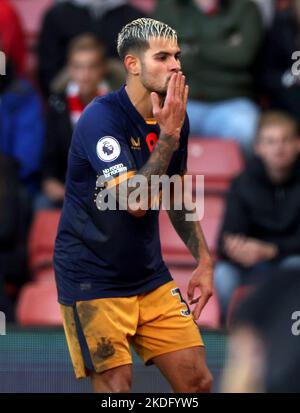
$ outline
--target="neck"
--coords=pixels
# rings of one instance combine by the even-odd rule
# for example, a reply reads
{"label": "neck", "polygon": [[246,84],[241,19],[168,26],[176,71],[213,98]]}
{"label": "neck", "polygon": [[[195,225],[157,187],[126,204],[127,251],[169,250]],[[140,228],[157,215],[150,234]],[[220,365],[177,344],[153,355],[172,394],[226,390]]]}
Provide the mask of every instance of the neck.
{"label": "neck", "polygon": [[125,89],[131,102],[139,113],[145,119],[154,117],[153,116],[152,104],[151,100],[150,93],[140,82],[135,82],[134,80],[128,79]]}
{"label": "neck", "polygon": [[279,184],[286,179],[289,175],[291,171],[292,167],[288,166],[290,167],[287,167],[279,169],[267,168],[267,173],[271,181],[276,184]]}

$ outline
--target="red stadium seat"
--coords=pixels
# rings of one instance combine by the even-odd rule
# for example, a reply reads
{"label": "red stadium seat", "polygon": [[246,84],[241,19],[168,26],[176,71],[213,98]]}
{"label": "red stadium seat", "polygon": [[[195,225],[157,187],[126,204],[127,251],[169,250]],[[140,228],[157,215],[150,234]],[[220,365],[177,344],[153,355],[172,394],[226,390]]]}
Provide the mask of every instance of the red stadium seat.
{"label": "red stadium seat", "polygon": [[[185,245],[176,232],[173,227],[166,211],[162,210],[160,213],[160,233],[162,250],[163,256],[167,264],[174,265],[192,265],[196,262],[188,250]],[[224,200],[223,196],[217,195],[204,195],[204,215],[200,222],[207,241],[208,247],[214,259],[216,255],[217,238],[223,214],[224,204]]]}
{"label": "red stadium seat", "polygon": [[[220,313],[219,306],[216,294],[214,294],[210,299],[207,304],[204,308],[197,323],[202,326],[208,327],[209,328],[216,329],[220,327]],[[187,291],[189,279],[191,278],[192,273],[192,269],[176,268],[170,268],[171,274],[179,287],[184,298],[188,303],[187,296]],[[195,297],[200,295],[200,291],[196,289]]]}
{"label": "red stadium seat", "polygon": [[226,322],[227,328],[230,328],[231,326],[234,313],[238,307],[255,288],[255,286],[253,285],[244,285],[246,286],[242,286],[235,289],[232,295],[228,309],[227,317]]}
{"label": "red stadium seat", "polygon": [[244,165],[244,163],[242,155],[238,145],[234,140],[224,140],[213,138],[194,137],[189,139],[188,158],[188,174],[195,175],[204,175],[205,185],[205,192],[225,192],[228,188],[230,182],[236,175],[240,173]]}
{"label": "red stadium seat", "polygon": [[192,256],[187,248],[174,229],[171,223],[166,211],[162,210],[159,215],[160,235],[161,244],[163,257],[167,264],[174,265],[194,265],[196,261]]}
{"label": "red stadium seat", "polygon": [[27,58],[25,70],[27,76],[33,84],[34,86],[38,86],[36,78],[37,62],[36,48],[37,38],[41,28],[43,17],[48,8],[55,2],[52,0],[10,0],[10,1],[17,11],[23,25],[26,37],[27,54]]}
{"label": "red stadium seat", "polygon": [[10,2],[16,9],[21,19],[26,34],[38,34],[40,30],[43,17],[46,11],[54,2],[53,0],[10,0]]}
{"label": "red stadium seat", "polygon": [[56,279],[55,278],[54,268],[52,266],[48,268],[43,268],[37,271],[34,275],[34,278],[33,276],[34,281],[43,282],[51,282]]}
{"label": "red stadium seat", "polygon": [[52,267],[54,245],[61,211],[59,210],[41,210],[36,213],[31,228],[29,238],[29,266],[32,273],[36,274],[40,269]]}
{"label": "red stadium seat", "polygon": [[16,316],[18,323],[22,326],[27,326],[31,325],[40,326],[60,326],[62,323],[59,305],[57,301],[57,292],[54,280],[46,282],[34,282],[26,284],[21,291],[18,302],[16,312]]}

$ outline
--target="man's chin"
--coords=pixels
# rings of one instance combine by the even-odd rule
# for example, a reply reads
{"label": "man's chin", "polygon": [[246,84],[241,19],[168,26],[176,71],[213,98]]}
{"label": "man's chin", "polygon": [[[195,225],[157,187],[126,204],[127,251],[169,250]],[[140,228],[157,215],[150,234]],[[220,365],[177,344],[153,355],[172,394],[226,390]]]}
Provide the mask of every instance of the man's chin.
{"label": "man's chin", "polygon": [[155,90],[155,91],[161,98],[165,98],[167,93],[167,90],[165,89],[161,90]]}

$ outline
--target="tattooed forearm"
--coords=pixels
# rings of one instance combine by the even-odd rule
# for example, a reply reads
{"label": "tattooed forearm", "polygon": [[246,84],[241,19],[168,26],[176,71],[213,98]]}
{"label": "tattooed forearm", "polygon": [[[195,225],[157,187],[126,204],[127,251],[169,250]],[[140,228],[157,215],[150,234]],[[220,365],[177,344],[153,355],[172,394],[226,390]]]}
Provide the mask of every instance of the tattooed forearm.
{"label": "tattooed forearm", "polygon": [[167,211],[173,226],[178,234],[181,238],[192,254],[198,263],[201,257],[209,255],[208,249],[204,235],[199,222],[197,221],[185,221],[186,214],[192,212],[186,210],[183,205],[182,210],[172,210]]}
{"label": "tattooed forearm", "polygon": [[[151,176],[156,175],[160,176],[166,173],[168,167],[173,153],[177,148],[178,144],[176,140],[170,136],[165,135],[161,134],[157,143],[154,150],[148,160],[138,172],[137,170],[137,175],[141,175],[145,177],[148,183],[148,196],[149,202],[145,208],[150,207],[151,199]],[[127,181],[127,197],[136,189],[136,185],[131,185],[133,180],[132,178]],[[117,187],[117,199],[122,202],[127,200],[121,200],[122,195],[119,190],[119,187]]]}
{"label": "tattooed forearm", "polygon": [[144,175],[147,179],[149,183],[152,175],[161,175],[165,173],[167,169],[174,151],[177,146],[177,142],[172,137],[165,135],[161,135],[152,154],[146,163],[138,172],[139,174]]}

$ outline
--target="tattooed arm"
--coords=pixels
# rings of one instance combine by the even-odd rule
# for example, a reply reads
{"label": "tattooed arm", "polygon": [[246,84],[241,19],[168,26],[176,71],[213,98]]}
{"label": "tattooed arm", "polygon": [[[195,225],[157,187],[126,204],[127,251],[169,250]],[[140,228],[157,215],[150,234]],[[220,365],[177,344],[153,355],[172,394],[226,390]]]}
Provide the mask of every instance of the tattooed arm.
{"label": "tattooed arm", "polygon": [[[213,266],[204,235],[199,221],[186,221],[186,214],[192,213],[186,209],[184,203],[182,203],[182,210],[175,210],[172,206],[174,206],[171,202],[171,209],[167,211],[172,224],[176,231],[190,251],[196,260],[198,265],[196,269],[193,273],[188,286],[188,298],[190,304],[197,304],[193,310],[194,318],[198,319],[203,308],[207,303],[213,292]],[[196,287],[200,289],[201,295],[200,297],[194,298],[195,291]]]}
{"label": "tattooed arm", "polygon": [[171,209],[167,211],[170,219],[174,228],[189,250],[197,262],[198,263],[200,262],[200,258],[206,257],[209,258],[209,254],[208,249],[204,235],[199,221],[186,221],[186,215],[188,214],[195,213],[195,210],[191,211],[186,209],[184,203],[182,205],[182,210],[175,210],[171,204]]}
{"label": "tattooed arm", "polygon": [[130,195],[136,188],[134,180],[136,178],[131,178],[126,182],[127,188],[126,192],[120,191],[119,184],[116,188],[116,196],[119,203],[126,206],[129,213],[137,217],[144,216],[151,203],[151,178],[154,174],[160,176],[166,173],[169,164],[174,151],[177,147],[177,141],[171,136],[161,133],[155,148],[147,162],[143,166],[136,174],[145,178],[146,178],[147,186],[147,198],[144,200],[140,200],[140,208],[137,208],[136,204],[132,200],[129,204],[128,199]]}

